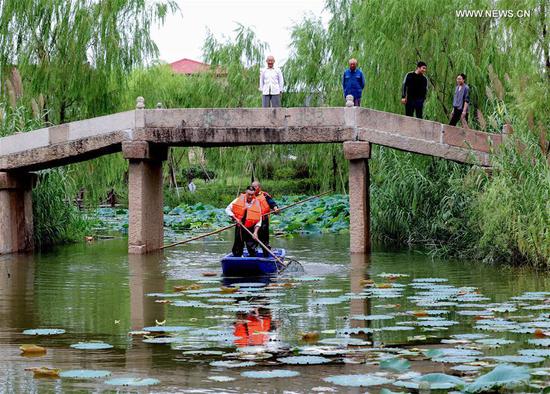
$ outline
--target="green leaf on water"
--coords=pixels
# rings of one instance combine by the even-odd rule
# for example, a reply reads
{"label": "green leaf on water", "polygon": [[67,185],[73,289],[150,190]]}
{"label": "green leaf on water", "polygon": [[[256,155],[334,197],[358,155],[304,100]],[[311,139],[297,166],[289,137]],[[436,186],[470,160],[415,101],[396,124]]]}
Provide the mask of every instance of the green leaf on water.
{"label": "green leaf on water", "polygon": [[492,390],[496,390],[502,388],[507,388],[509,389],[527,383],[531,377],[528,368],[505,364],[497,366],[490,372],[477,378],[475,381],[466,387],[466,392],[470,393],[474,393]]}
{"label": "green leaf on water", "polygon": [[392,359],[387,359],[380,362],[380,368],[392,370],[398,372],[402,372],[410,368],[411,364],[408,360],[400,358],[390,358]]}

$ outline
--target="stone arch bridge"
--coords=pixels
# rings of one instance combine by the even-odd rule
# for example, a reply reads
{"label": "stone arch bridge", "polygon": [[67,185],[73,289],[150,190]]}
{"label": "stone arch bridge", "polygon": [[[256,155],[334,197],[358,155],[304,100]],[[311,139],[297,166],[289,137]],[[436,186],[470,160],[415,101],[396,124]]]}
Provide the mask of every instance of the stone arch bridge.
{"label": "stone arch bridge", "polygon": [[458,162],[490,167],[491,151],[502,143],[502,135],[458,128],[439,123],[358,107],[318,108],[301,108],[173,109],[144,109],[143,98],[139,98],[135,110],[60,125],[0,138],[0,254],[29,251],[33,249],[32,189],[35,177],[33,171],[84,161],[103,155],[121,151],[129,163],[129,253],[145,253],[160,249],[163,243],[162,167],[169,146],[227,147],[245,145],[343,143],[345,157],[350,163],[349,179],[350,219],[350,252],[363,253],[370,251],[369,216],[369,164],[371,143],[401,150],[439,157]]}

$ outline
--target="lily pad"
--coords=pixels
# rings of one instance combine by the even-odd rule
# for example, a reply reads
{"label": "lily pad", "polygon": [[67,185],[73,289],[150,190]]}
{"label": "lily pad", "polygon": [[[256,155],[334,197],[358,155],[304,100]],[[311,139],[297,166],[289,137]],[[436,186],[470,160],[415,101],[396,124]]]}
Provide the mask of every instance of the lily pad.
{"label": "lily pad", "polygon": [[474,372],[480,370],[481,368],[480,366],[468,365],[457,365],[450,368],[451,369],[455,371],[462,372]]}
{"label": "lily pad", "polygon": [[501,364],[496,367],[490,372],[477,378],[475,381],[466,387],[467,392],[475,393],[502,388],[512,388],[525,383],[528,382],[531,376],[528,368],[515,366],[513,365]]}
{"label": "lily pad", "polygon": [[211,350],[202,350],[198,349],[200,350],[190,350],[182,352],[183,355],[198,356],[219,356],[224,354],[224,352],[223,351]]}
{"label": "lily pad", "polygon": [[461,334],[451,335],[452,338],[462,340],[474,340],[479,339],[486,338],[489,336],[485,334],[478,334],[472,333],[470,334]]}
{"label": "lily pad", "polygon": [[152,338],[147,338],[142,340],[143,343],[154,344],[162,344],[179,343],[183,341],[183,338],[173,337],[156,337]]}
{"label": "lily pad", "polygon": [[511,344],[515,343],[515,341],[501,338],[488,338],[484,339],[477,340],[474,342],[479,343],[484,345],[495,346]]}
{"label": "lily pad", "polygon": [[233,368],[251,367],[256,365],[256,363],[252,361],[241,362],[232,360],[227,360],[229,361],[214,361],[210,363],[210,366],[218,367]]}
{"label": "lily pad", "polygon": [[363,320],[367,321],[380,320],[385,320],[394,319],[394,316],[388,315],[352,315],[351,318],[353,320]]}
{"label": "lily pad", "polygon": [[449,375],[440,373],[432,373],[413,379],[409,381],[398,381],[392,384],[396,385],[395,386],[418,390],[418,389],[426,387],[432,390],[444,390],[464,386],[465,382],[461,379],[454,376]]}
{"label": "lily pad", "polygon": [[193,329],[191,327],[179,326],[149,326],[151,327],[147,327],[143,328],[143,331],[154,332],[176,332],[189,331]]}
{"label": "lily pad", "polygon": [[430,349],[424,352],[427,356],[431,358],[450,357],[461,356],[459,357],[466,356],[480,356],[483,354],[481,351],[470,349],[446,348],[439,348],[435,349]]}
{"label": "lily pad", "polygon": [[398,372],[402,372],[410,368],[411,364],[408,360],[400,358],[390,358],[392,359],[387,359],[380,362],[380,368],[383,369],[387,369]]}
{"label": "lily pad", "polygon": [[331,362],[332,360],[324,357],[318,356],[291,356],[289,357],[279,358],[276,360],[284,364],[301,365],[308,365],[323,364]]}
{"label": "lily pad", "polygon": [[159,379],[149,378],[143,378],[126,377],[122,378],[116,378],[103,382],[108,385],[121,386],[127,386],[138,387],[155,385],[160,383]]}
{"label": "lily pad", "polygon": [[72,348],[82,350],[102,350],[114,348],[112,347],[114,346],[103,342],[78,342],[80,343],[72,344],[69,346]]}
{"label": "lily pad", "polygon": [[63,329],[27,329],[29,330],[25,330],[21,333],[24,335],[57,335],[64,334],[66,331]]}
{"label": "lily pad", "polygon": [[381,327],[380,330],[383,331],[408,331],[415,330],[415,327],[402,325],[404,326],[391,326]]}
{"label": "lily pad", "polygon": [[445,278],[416,278],[412,280],[414,281],[412,282],[419,283],[441,283],[446,282],[449,280]]}
{"label": "lily pad", "polygon": [[297,371],[285,370],[281,370],[275,369],[277,370],[257,371],[246,371],[241,373],[241,376],[249,378],[288,378],[298,376],[301,374]]}
{"label": "lily pad", "polygon": [[171,305],[177,307],[188,307],[201,308],[212,307],[212,305],[208,305],[203,303],[199,301],[179,300],[171,302]]}
{"label": "lily pad", "polygon": [[423,327],[446,327],[458,324],[458,322],[456,321],[443,320],[439,320],[430,319],[430,320],[417,321],[417,325]]}
{"label": "lily pad", "polygon": [[539,363],[544,361],[545,359],[544,357],[534,356],[511,355],[508,355],[504,356],[498,356],[490,357],[493,359],[498,362],[513,363],[527,364],[534,363]]}
{"label": "lily pad", "polygon": [[219,382],[230,382],[235,380],[237,379],[232,377],[226,376],[209,376],[208,379],[212,381]]}
{"label": "lily pad", "polygon": [[332,345],[347,346],[362,346],[370,344],[368,343],[370,342],[366,341],[356,338],[343,338],[337,337],[339,338],[326,338],[319,341],[317,342],[319,343]]}
{"label": "lily pad", "polygon": [[337,375],[329,376],[323,379],[324,381],[338,385],[344,386],[355,387],[363,387],[374,386],[392,383],[392,380],[382,377],[374,375],[362,374],[364,375]]}
{"label": "lily pad", "polygon": [[518,351],[519,354],[525,356],[531,356],[546,357],[550,357],[550,349],[522,349]]}
{"label": "lily pad", "polygon": [[530,344],[538,346],[549,347],[550,345],[550,339],[548,338],[537,338],[535,339],[529,339],[528,342]]}
{"label": "lily pad", "polygon": [[334,305],[339,304],[348,300],[347,297],[341,296],[339,297],[328,297],[311,300],[312,304],[317,305]]}
{"label": "lily pad", "polygon": [[424,352],[425,355],[431,358],[435,358],[448,356],[452,357],[457,356],[481,356],[483,353],[478,350],[468,349],[446,348],[441,348],[437,349],[431,349]]}
{"label": "lily pad", "polygon": [[62,378],[81,379],[90,379],[103,378],[108,376],[112,373],[110,371],[102,370],[69,370],[60,372],[59,376]]}

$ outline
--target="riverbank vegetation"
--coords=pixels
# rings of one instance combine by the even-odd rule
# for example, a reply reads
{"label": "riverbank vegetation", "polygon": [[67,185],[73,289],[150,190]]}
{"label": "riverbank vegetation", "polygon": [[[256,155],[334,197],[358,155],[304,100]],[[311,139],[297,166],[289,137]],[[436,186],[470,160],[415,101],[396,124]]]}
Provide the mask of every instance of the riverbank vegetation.
{"label": "riverbank vegetation", "polygon": [[[544,0],[474,2],[476,9],[530,9],[530,18],[458,18],[455,12],[471,5],[462,1],[387,1],[383,3],[348,0],[326,0],[330,18],[327,25],[308,15],[292,28],[291,55],[283,68],[289,91],[283,95],[283,106],[343,106],[340,79],[350,57],[357,58],[367,80],[363,106],[402,114],[399,91],[404,74],[412,69],[417,60],[428,62],[429,92],[424,118],[448,123],[456,74],[466,73],[471,91],[470,127],[489,132],[501,133],[506,124],[511,126],[505,147],[496,153],[493,168],[488,170],[375,146],[371,165],[371,197],[373,237],[382,242],[423,248],[438,255],[547,267],[550,263],[550,172],[548,162],[548,133],[550,122],[550,41],[547,32],[548,9]],[[157,10],[144,10],[140,2],[126,1],[119,14],[100,14],[106,22],[120,19],[131,10],[143,13],[144,25],[128,27],[139,32],[139,43],[124,42],[132,55],[125,59],[113,42],[95,48],[107,61],[87,66],[85,73],[75,70],[63,89],[54,84],[68,69],[67,59],[87,59],[81,52],[78,57],[65,56],[72,50],[70,33],[62,37],[64,50],[52,51],[48,61],[39,61],[41,74],[32,74],[42,47],[34,43],[4,51],[0,58],[5,83],[1,135],[32,128],[38,118],[41,124],[75,120],[134,108],[136,96],[143,96],[148,107],[228,107],[260,107],[256,78],[269,50],[247,26],[238,26],[233,40],[208,35],[204,43],[204,60],[213,66],[210,72],[189,76],[173,74],[167,65],[146,63],[155,57],[155,48],[149,37],[149,25],[175,9],[170,1]],[[285,146],[198,149],[194,148],[171,148],[165,168],[165,201],[171,210],[181,204],[208,203],[221,208],[254,177],[261,180],[267,190],[278,196],[331,190],[345,194],[347,187],[347,165],[339,145]],[[109,190],[115,189],[120,203],[126,202],[127,165],[120,155],[114,155],[67,167],[63,174],[72,181],[63,183],[62,200],[71,200],[84,187],[86,202],[92,206],[104,201]],[[3,43],[14,36],[4,20],[0,27]],[[198,187],[196,193],[189,193],[185,187],[192,178]],[[13,10],[15,21],[28,10]],[[68,10],[67,30],[74,23]],[[16,63],[19,80],[10,69]],[[38,213],[37,225],[47,217]],[[14,58],[9,50],[25,54]]]}

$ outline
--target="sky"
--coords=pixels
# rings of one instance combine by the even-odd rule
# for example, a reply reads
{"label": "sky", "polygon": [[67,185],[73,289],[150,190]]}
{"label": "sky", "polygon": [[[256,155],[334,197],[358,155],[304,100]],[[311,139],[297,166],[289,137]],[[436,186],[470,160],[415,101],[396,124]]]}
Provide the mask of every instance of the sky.
{"label": "sky", "polygon": [[155,26],[152,30],[152,37],[160,51],[160,59],[169,63],[185,58],[202,61],[202,47],[208,28],[219,41],[224,36],[234,38],[233,32],[239,23],[252,28],[256,33],[258,39],[268,43],[270,48],[267,54],[273,54],[279,66],[289,57],[290,29],[292,25],[301,21],[305,15],[322,16],[325,22],[327,18],[327,13],[323,12],[324,0],[178,0],[181,12],[167,18],[162,27]]}

